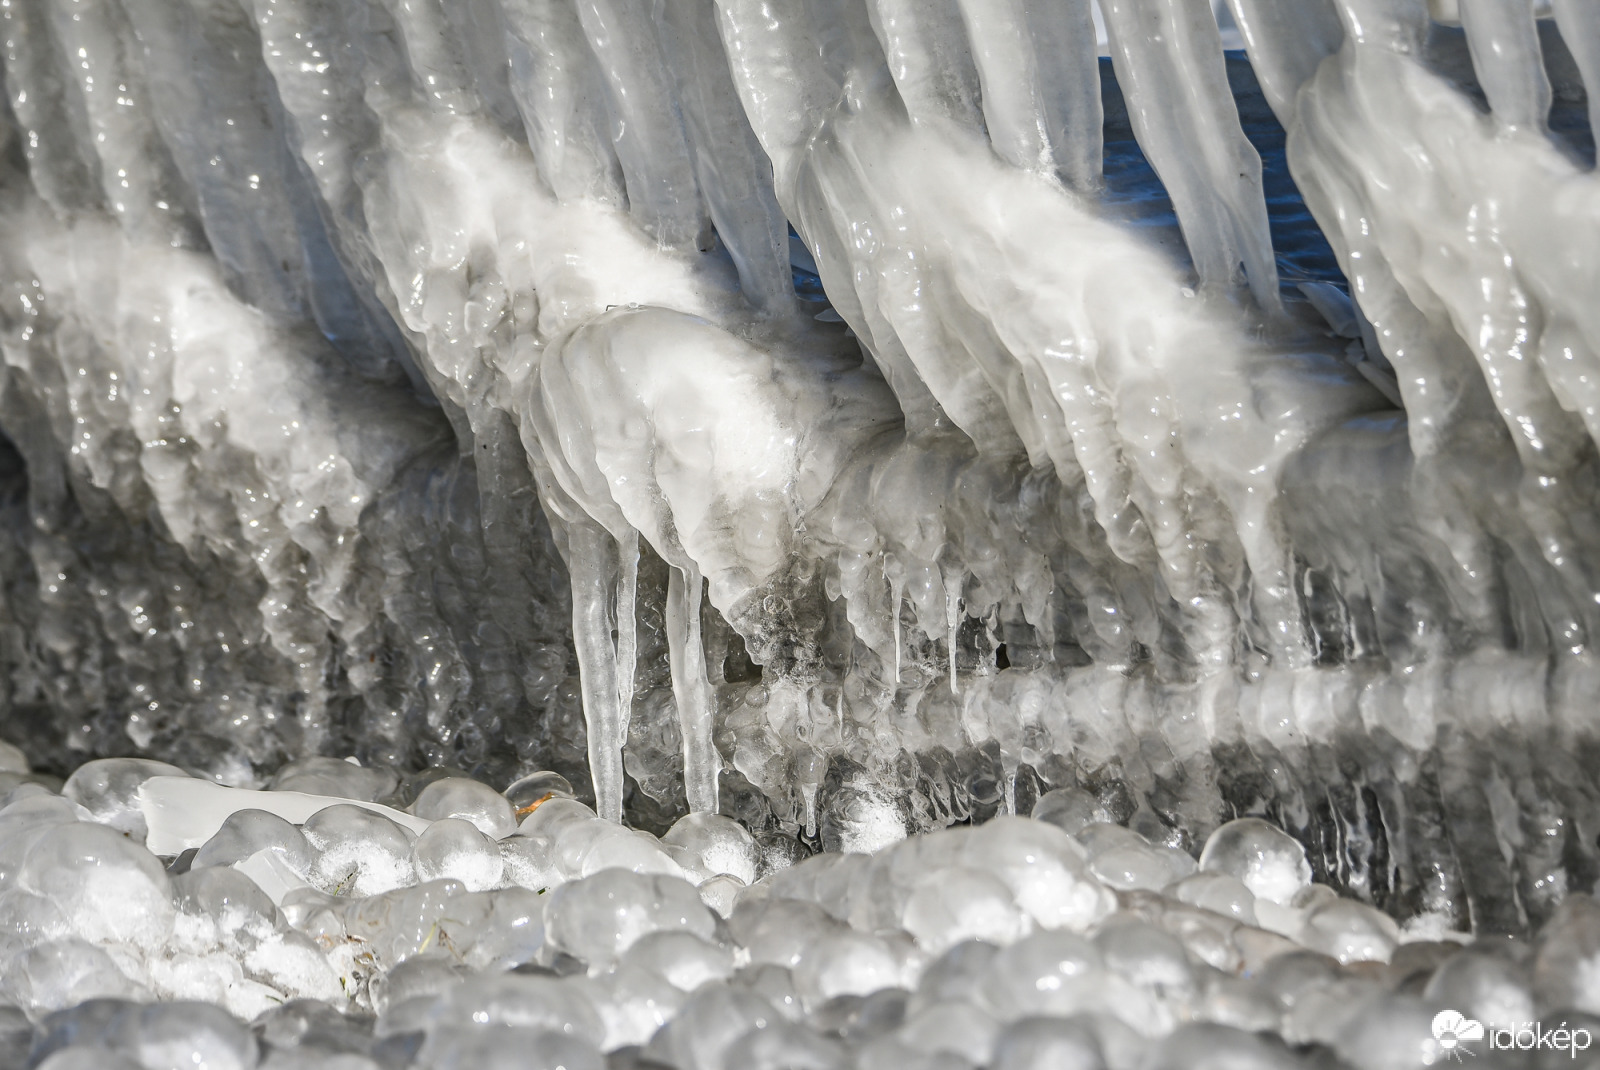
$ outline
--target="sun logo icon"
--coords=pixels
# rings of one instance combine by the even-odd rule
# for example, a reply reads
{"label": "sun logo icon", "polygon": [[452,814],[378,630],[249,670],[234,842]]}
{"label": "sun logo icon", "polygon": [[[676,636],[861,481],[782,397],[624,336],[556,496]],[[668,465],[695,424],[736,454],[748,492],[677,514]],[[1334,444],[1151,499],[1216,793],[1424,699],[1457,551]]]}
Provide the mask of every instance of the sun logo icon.
{"label": "sun logo icon", "polygon": [[1479,1021],[1467,1018],[1456,1010],[1444,1010],[1434,1017],[1431,1027],[1434,1038],[1447,1058],[1460,1062],[1464,1056],[1477,1054],[1464,1046],[1465,1042],[1480,1040],[1485,1036],[1484,1027]]}

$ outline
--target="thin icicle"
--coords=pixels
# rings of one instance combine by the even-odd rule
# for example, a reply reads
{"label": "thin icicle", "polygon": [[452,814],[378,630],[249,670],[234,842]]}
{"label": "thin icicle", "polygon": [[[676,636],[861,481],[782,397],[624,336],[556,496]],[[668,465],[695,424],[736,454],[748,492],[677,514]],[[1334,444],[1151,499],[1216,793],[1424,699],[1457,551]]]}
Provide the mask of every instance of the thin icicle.
{"label": "thin icicle", "polygon": [[1100,181],[1103,154],[1102,115],[1097,54],[1090,0],[959,0],[982,90],[983,112],[993,147],[1003,160],[1023,169],[1056,172],[1075,188],[1090,190]]}
{"label": "thin icicle", "polygon": [[1507,128],[1543,129],[1547,124],[1553,93],[1544,68],[1537,27],[1530,0],[1460,0],[1460,15],[1466,32],[1476,74],[1497,121]]}
{"label": "thin icicle", "polygon": [[1553,6],[1559,30],[1580,71],[1587,91],[1589,118],[1592,131],[1600,131],[1600,5],[1591,0],[1553,0]]}
{"label": "thin icicle", "polygon": [[85,117],[93,152],[98,155],[101,186],[108,208],[133,238],[195,249],[205,244],[191,210],[190,198],[154,121],[135,38],[120,5],[86,0],[64,0],[54,6],[54,30],[65,54],[76,57],[61,73],[75,82],[76,101],[67,103]]}
{"label": "thin icicle", "polygon": [[618,711],[621,723],[620,738],[626,741],[635,690],[637,651],[637,584],[639,561],[639,533],[630,528],[625,536],[618,540],[619,565],[616,592],[616,644]]}
{"label": "thin icicle", "polygon": [[84,109],[71,107],[70,84],[64,86],[56,67],[62,55],[51,26],[45,0],[16,0],[0,6],[0,32],[6,92],[23,135],[20,139],[34,187],[59,213],[97,206],[101,200]]}
{"label": "thin icicle", "polygon": [[1266,99],[1284,128],[1292,124],[1295,98],[1301,86],[1308,81],[1325,58],[1337,51],[1343,39],[1343,30],[1332,0],[1298,0],[1290,5],[1277,0],[1228,0],[1230,9],[1245,43],[1250,61]]}
{"label": "thin icicle", "polygon": [[1218,26],[1206,0],[1102,0],[1116,73],[1138,141],[1170,195],[1203,286],[1227,290],[1236,284],[1241,261],[1252,293],[1262,308],[1279,308],[1278,281],[1265,204],[1260,157],[1243,132],[1226,75]]}
{"label": "thin icicle", "polygon": [[612,596],[618,583],[615,540],[600,525],[587,521],[577,521],[568,528],[568,561],[573,599],[574,642],[580,669],[590,771],[596,796],[596,813],[609,820],[621,822],[623,786],[622,750],[626,728],[618,704],[617,648],[613,641]]}
{"label": "thin icicle", "polygon": [[979,132],[983,128],[978,73],[955,0],[868,0],[873,27],[882,46],[897,88],[913,121],[948,121]]}
{"label": "thin icicle", "polygon": [[900,684],[901,664],[901,648],[902,642],[900,613],[904,587],[904,581],[899,569],[885,569],[889,573],[890,597],[890,610],[894,648],[892,684],[897,690]]}
{"label": "thin icicle", "polygon": [[961,595],[963,575],[956,569],[945,569],[943,577],[946,606],[948,672],[951,695],[959,695],[959,686],[957,672],[958,633],[961,617]]}
{"label": "thin icicle", "polygon": [[774,194],[773,170],[742,109],[718,32],[714,0],[657,0],[656,15],[690,140],[696,175],[718,234],[734,260],[745,297],[760,310],[781,312],[792,310],[794,299],[793,277],[789,262],[788,226]]}
{"label": "thin icicle", "polygon": [[684,780],[690,812],[715,812],[719,809],[718,782],[721,760],[713,741],[713,700],[707,675],[700,625],[702,578],[699,570],[691,564],[683,568],[673,567],[669,573],[666,621],[674,697],[677,705],[684,750]]}
{"label": "thin icicle", "polygon": [[623,201],[623,178],[608,131],[604,81],[570,0],[502,0],[507,36],[512,92],[523,120],[526,136],[542,177],[560,200],[588,197],[619,204]]}
{"label": "thin icicle", "polygon": [[692,246],[702,235],[704,219],[686,138],[656,31],[647,5],[626,0],[578,0],[580,21],[608,86],[615,147],[625,178],[630,208],[640,227],[665,246]]}

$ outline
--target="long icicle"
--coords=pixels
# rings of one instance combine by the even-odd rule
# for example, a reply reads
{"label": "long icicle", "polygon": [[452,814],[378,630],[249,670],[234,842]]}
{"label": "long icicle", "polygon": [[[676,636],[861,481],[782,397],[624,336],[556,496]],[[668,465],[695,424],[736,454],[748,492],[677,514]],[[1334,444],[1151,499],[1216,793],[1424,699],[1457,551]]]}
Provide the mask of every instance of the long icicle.
{"label": "long icicle", "polygon": [[568,558],[573,599],[574,642],[580,669],[590,771],[594,786],[598,815],[609,820],[621,822],[623,785],[621,753],[625,728],[618,706],[617,650],[612,638],[612,596],[617,581],[616,544],[608,532],[590,520],[572,522],[568,532]]}
{"label": "long icicle", "polygon": [[620,747],[626,741],[635,691],[637,652],[637,618],[636,611],[639,558],[639,533],[631,528],[618,542],[619,559],[616,592],[616,640],[617,684]]}
{"label": "long icicle", "polygon": [[702,594],[702,578],[698,568],[691,565],[670,569],[666,616],[673,688],[683,740],[685,788],[690,812],[716,812],[718,808],[718,776],[720,772],[720,759],[712,738],[713,720],[712,698],[707,674],[699,619]]}

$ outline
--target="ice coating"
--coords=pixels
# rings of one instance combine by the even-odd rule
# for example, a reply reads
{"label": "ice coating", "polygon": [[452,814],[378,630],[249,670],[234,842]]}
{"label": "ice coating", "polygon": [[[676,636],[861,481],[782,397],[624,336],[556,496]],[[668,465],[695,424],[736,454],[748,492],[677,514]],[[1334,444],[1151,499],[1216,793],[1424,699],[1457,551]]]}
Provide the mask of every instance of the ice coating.
{"label": "ice coating", "polygon": [[[0,789],[23,794],[0,880],[35,881],[54,829],[91,818],[175,860],[237,867],[305,939],[325,938],[351,960],[316,970],[285,932],[272,968],[318,999],[361,972],[337,899],[407,919],[372,958],[385,971],[448,928],[510,913],[469,965],[508,967],[534,942],[525,892],[634,871],[632,919],[686,879],[706,888],[687,933],[661,935],[634,960],[621,920],[587,944],[568,917],[550,945],[618,964],[587,998],[620,1008],[602,1026],[642,1044],[674,1013],[766,1021],[744,998],[674,1003],[688,977],[729,979],[724,932],[763,877],[822,847],[847,858],[784,870],[849,930],[817,935],[828,954],[784,966],[806,1015],[832,1004],[829,1033],[663,1039],[672,1059],[842,1061],[873,993],[914,984],[918,956],[1028,940],[1038,926],[1093,930],[1106,969],[1158,995],[1150,1016],[1184,1045],[1195,1005],[1247,1029],[1260,1001],[1203,980],[1289,938],[1343,965],[1392,959],[1403,937],[1461,931],[1527,936],[1599,877],[1593,748],[1597,395],[1592,100],[1600,37],[1586,6],[1400,0],[1001,2],[621,0],[16,0],[0,8],[7,96],[0,196],[0,431],[2,733],[41,768],[0,755]],[[117,941],[19,896],[30,1008],[103,996],[188,998],[195,977],[217,977],[240,1016],[267,998],[229,949],[140,972],[117,947],[188,946],[183,909],[167,922],[151,867],[76,831],[75,865],[133,888]],[[860,1048],[863,1061],[1026,1059],[1088,1039],[1046,1030],[1006,1048],[998,1008],[939,1010],[941,999]],[[422,1057],[442,1063],[483,1055],[461,1021],[442,1018]],[[1334,1036],[1305,1008],[1278,1023],[1289,1042]],[[60,877],[49,896],[106,900],[99,878]],[[607,1045],[588,1031],[549,1057],[593,1061]],[[1229,944],[1203,912],[1276,935]],[[1134,925],[1140,895],[1183,905]],[[891,889],[855,916],[855,879]],[[1383,1019],[1399,1031],[1422,1010],[1397,1000]],[[1223,52],[1231,14],[1249,56]],[[547,1022],[509,1023],[535,1049]]]}

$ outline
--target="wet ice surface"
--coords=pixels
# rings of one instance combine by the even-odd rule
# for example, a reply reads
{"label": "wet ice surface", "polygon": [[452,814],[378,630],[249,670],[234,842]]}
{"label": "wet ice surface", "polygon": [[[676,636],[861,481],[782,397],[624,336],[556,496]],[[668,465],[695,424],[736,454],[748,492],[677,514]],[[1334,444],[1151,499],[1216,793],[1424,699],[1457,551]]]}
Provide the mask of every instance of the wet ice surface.
{"label": "wet ice surface", "polygon": [[215,833],[169,858],[150,854],[133,816],[146,815],[152,837],[183,838],[153,799],[178,782],[167,771],[113,758],[81,767],[61,795],[27,784],[0,799],[0,1066],[45,1067],[578,1068],[1004,1070],[1429,1066],[1443,1057],[1430,1025],[1447,1008],[1484,1022],[1566,1021],[1572,1029],[1600,1026],[1600,904],[1574,893],[1537,938],[1468,937],[1435,916],[1405,925],[1313,881],[1303,847],[1267,821],[1247,817],[1219,826],[1196,855],[1099,819],[1080,790],[1045,793],[1033,814],[911,837],[872,852],[781,858],[728,818],[687,815],[660,839],[604,821],[542,773],[539,796],[512,816],[512,800],[470,778],[434,778],[409,804],[421,834],[386,818],[358,795],[384,771],[342,763],[319,776],[329,804],[297,825],[253,806],[262,793],[224,790],[208,797]]}

